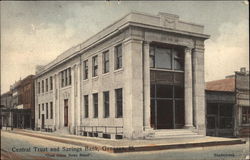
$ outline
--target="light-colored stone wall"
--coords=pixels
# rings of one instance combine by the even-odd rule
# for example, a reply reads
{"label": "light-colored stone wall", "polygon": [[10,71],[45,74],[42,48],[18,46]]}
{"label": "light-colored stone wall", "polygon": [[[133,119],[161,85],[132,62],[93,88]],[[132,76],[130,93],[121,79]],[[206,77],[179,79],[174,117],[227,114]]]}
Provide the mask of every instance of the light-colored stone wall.
{"label": "light-colored stone wall", "polygon": [[[190,70],[193,81],[191,81],[192,86],[191,91],[193,95],[191,106],[194,111],[194,123],[196,127],[196,131],[201,134],[205,134],[205,117],[204,84],[204,40],[209,37],[203,34],[203,27],[199,25],[179,21],[178,16],[161,14],[157,16],[152,16],[135,13],[131,13],[108,28],[102,31],[77,47],[68,51],[44,68],[37,73],[36,83],[48,77],[53,76],[54,85],[53,90],[46,93],[37,94],[36,89],[36,109],[38,109],[38,104],[53,102],[54,111],[55,116],[51,119],[45,119],[45,125],[55,125],[56,130],[64,128],[64,99],[68,99],[69,112],[69,129],[71,133],[76,133],[76,127],[80,126],[123,126],[124,137],[137,139],[142,138],[150,128],[150,79],[149,56],[149,46],[151,42],[163,43],[163,44],[183,46],[192,49],[191,57],[190,61],[193,69]],[[123,118],[115,118],[115,89],[123,88]],[[117,44],[122,44],[123,66],[120,70],[114,70],[114,49]],[[72,80],[72,85],[61,88],[60,82],[62,81],[59,72],[71,66]],[[109,91],[110,97],[110,114],[109,118],[104,118],[103,91]],[[103,71],[103,61],[102,52],[109,50],[109,72],[104,74]],[[93,118],[93,94],[98,92],[98,118]],[[98,75],[92,78],[92,57],[98,55]],[[89,96],[89,118],[84,118],[84,107],[83,98],[84,94]],[[83,62],[88,58],[88,79],[83,80]],[[41,119],[38,119],[38,111],[36,111],[36,126],[41,128]],[[169,18],[174,22],[174,26],[170,26],[165,20]],[[139,22],[137,23],[132,26],[132,22]],[[153,28],[147,25],[153,24]]]}

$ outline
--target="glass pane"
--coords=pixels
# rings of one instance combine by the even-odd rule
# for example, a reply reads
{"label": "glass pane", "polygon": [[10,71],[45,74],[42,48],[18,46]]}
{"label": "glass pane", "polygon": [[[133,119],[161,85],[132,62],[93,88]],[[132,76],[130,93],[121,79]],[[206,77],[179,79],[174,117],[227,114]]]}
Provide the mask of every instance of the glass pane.
{"label": "glass pane", "polygon": [[172,129],[173,127],[173,105],[172,100],[157,100],[157,128],[160,129]]}
{"label": "glass pane", "polygon": [[174,91],[175,93],[174,94],[175,98],[184,98],[184,87],[180,86],[174,86],[175,90]]}
{"label": "glass pane", "polygon": [[182,56],[184,56],[182,52],[181,54],[179,50],[179,53],[177,50],[173,50],[174,62],[174,69],[177,70],[183,70],[184,68],[184,57]]}
{"label": "glass pane", "polygon": [[151,113],[150,117],[151,127],[153,128],[157,127],[155,125],[155,100],[153,99],[151,99],[150,109]]}
{"label": "glass pane", "polygon": [[230,116],[231,118],[233,111],[233,105],[231,104],[221,104],[220,107],[220,115],[223,116]]}
{"label": "glass pane", "polygon": [[231,117],[229,118],[220,118],[220,123],[219,128],[222,129],[229,129],[233,127],[233,122]]}
{"label": "glass pane", "polygon": [[153,67],[151,68],[155,67],[155,65],[154,62],[155,64],[154,60],[154,56],[150,56],[150,67]]}
{"label": "glass pane", "polygon": [[172,64],[171,63],[171,51],[170,49],[160,48],[156,48],[155,51],[155,62],[156,68],[172,69],[171,68]]}
{"label": "glass pane", "polygon": [[172,98],[173,96],[173,86],[167,85],[156,85],[157,98]]}
{"label": "glass pane", "polygon": [[181,127],[178,125],[184,125],[184,115],[185,117],[184,110],[184,101],[182,100],[176,100],[175,103],[175,122],[177,126],[177,128]]}
{"label": "glass pane", "polygon": [[155,85],[151,85],[150,88],[151,86],[150,90],[151,98],[155,98]]}
{"label": "glass pane", "polygon": [[207,106],[207,114],[212,114],[217,115],[218,113],[218,104],[214,103],[208,103]]}
{"label": "glass pane", "polygon": [[210,129],[215,129],[215,117],[207,117],[207,128]]}

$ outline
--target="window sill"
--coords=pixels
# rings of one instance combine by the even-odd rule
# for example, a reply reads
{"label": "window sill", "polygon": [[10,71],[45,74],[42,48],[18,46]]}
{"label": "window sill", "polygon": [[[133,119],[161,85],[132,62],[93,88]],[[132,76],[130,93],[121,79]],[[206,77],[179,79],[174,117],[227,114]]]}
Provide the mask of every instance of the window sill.
{"label": "window sill", "polygon": [[84,79],[83,82],[88,82],[90,80],[88,79]]}
{"label": "window sill", "polygon": [[96,76],[91,78],[93,79],[91,80],[96,80],[94,81],[98,80],[98,78],[100,77]]}
{"label": "window sill", "polygon": [[114,73],[118,73],[123,71],[125,69],[122,68],[118,68],[120,69],[114,70]]}
{"label": "window sill", "polygon": [[103,73],[103,76],[106,76],[110,74],[110,72],[105,72],[107,73]]}
{"label": "window sill", "polygon": [[160,71],[164,71],[175,72],[184,73],[184,71],[176,70],[165,69],[159,68],[151,68],[150,66],[150,70]]}
{"label": "window sill", "polygon": [[65,90],[72,87],[71,86],[70,84],[69,86],[65,86],[60,88],[61,90]]}

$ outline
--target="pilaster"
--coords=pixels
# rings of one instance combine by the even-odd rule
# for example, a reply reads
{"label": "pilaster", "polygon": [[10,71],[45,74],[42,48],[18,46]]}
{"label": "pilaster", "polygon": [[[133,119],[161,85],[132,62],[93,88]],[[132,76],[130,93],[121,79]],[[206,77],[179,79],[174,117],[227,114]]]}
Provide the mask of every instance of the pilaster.
{"label": "pilaster", "polygon": [[185,90],[185,109],[185,128],[193,128],[193,105],[192,100],[193,102],[192,87],[192,61],[191,52],[191,48],[187,47],[185,49],[185,86],[184,84]]}

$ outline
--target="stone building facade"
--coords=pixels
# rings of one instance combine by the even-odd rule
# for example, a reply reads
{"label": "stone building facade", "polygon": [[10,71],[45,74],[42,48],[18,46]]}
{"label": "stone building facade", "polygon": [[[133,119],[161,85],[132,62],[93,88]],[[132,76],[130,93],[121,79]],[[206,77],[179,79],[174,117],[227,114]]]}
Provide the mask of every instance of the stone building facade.
{"label": "stone building facade", "polygon": [[164,13],[160,13],[156,16],[142,13],[132,12],[101,31],[86,41],[68,50],[60,55],[49,64],[41,67],[37,70],[35,82],[36,86],[36,94],[35,98],[36,106],[36,118],[35,125],[37,129],[54,131],[67,130],[73,134],[81,134],[89,136],[93,136],[122,138],[134,138],[132,139],[144,138],[160,129],[173,129],[182,128],[198,134],[205,135],[206,131],[205,126],[205,103],[204,60],[204,41],[210,37],[203,33],[204,27],[196,24],[181,21],[177,15]]}

